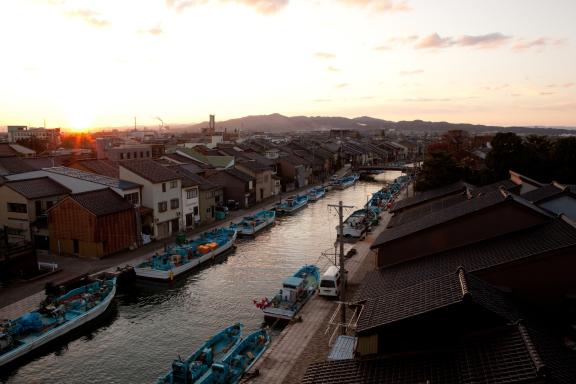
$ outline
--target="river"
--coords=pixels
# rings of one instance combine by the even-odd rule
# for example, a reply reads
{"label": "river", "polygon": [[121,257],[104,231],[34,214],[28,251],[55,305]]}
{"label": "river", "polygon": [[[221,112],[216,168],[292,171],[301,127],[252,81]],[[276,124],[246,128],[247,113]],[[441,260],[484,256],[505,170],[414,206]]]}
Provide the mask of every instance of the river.
{"label": "river", "polygon": [[[328,208],[327,204],[338,204],[339,200],[359,208],[364,205],[371,194],[382,187],[382,182],[361,182],[343,191],[331,191],[323,198],[291,216],[278,218],[274,226],[265,230],[254,239],[238,239],[236,250],[212,264],[186,275],[172,284],[139,282],[129,290],[118,294],[113,305],[106,315],[80,330],[36,352],[8,372],[0,372],[0,383],[153,383],[170,368],[172,360],[180,354],[184,358],[208,338],[220,330],[236,322],[244,323],[246,334],[260,327],[263,319],[263,313],[253,305],[252,300],[275,294],[280,287],[282,280],[304,264],[311,263],[319,265],[322,272],[330,263],[329,257],[322,256],[322,252],[333,252],[338,220],[335,211]],[[388,171],[376,177],[381,181],[395,179],[401,172]],[[353,246],[346,244],[346,250]]]}

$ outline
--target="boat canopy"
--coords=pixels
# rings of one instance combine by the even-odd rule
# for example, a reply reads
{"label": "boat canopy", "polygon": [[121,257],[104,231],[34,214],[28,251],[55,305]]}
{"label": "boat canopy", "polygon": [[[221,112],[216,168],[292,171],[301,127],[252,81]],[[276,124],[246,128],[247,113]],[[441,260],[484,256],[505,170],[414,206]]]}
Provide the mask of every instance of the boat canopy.
{"label": "boat canopy", "polygon": [[303,281],[305,281],[301,278],[293,276],[286,278],[283,282],[283,286],[289,288],[296,288],[303,284]]}

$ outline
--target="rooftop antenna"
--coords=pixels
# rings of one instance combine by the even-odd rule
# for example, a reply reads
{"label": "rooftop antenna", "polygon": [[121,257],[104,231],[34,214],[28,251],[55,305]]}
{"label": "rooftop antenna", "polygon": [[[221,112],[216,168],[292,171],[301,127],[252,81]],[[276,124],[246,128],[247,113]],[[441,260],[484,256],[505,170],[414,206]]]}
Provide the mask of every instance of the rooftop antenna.
{"label": "rooftop antenna", "polygon": [[138,130],[137,129],[137,119],[135,115],[134,120],[134,131]]}
{"label": "rooftop antenna", "polygon": [[160,117],[156,117],[156,119],[160,121],[161,124],[159,129],[160,131],[163,130],[164,126],[164,122],[163,121]]}

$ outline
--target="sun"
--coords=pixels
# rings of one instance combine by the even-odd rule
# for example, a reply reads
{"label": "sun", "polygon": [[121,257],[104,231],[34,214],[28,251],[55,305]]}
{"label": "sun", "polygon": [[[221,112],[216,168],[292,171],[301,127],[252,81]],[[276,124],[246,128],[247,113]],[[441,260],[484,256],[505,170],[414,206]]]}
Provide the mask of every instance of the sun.
{"label": "sun", "polygon": [[80,106],[76,105],[68,111],[67,116],[68,129],[75,132],[82,132],[87,130],[92,127],[94,120],[94,116],[92,112],[87,108]]}

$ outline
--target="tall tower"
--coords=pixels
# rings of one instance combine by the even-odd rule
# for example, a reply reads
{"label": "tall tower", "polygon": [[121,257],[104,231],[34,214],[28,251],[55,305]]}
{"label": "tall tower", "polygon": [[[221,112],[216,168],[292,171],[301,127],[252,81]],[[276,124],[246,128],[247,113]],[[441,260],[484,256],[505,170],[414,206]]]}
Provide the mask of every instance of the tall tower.
{"label": "tall tower", "polygon": [[209,132],[212,134],[216,133],[215,132],[215,115],[210,114],[209,125]]}

